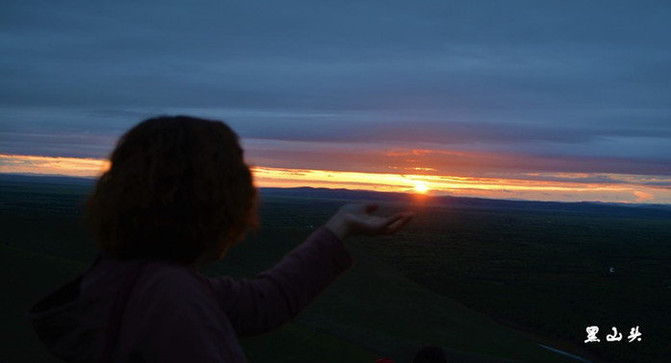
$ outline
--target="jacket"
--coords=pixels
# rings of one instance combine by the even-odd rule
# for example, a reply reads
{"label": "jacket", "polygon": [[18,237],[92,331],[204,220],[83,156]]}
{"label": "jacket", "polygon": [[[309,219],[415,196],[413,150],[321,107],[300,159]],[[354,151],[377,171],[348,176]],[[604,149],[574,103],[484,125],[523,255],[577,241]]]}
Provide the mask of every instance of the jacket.
{"label": "jacket", "polygon": [[[166,261],[119,261],[100,254],[85,273],[61,287],[38,302],[29,310],[28,315],[40,339],[54,354],[68,361],[77,362],[101,361],[106,345],[106,335],[113,325],[119,325],[110,361],[127,362],[242,362],[246,359],[237,337],[251,336],[268,332],[291,320],[343,272],[352,265],[352,259],[342,242],[328,228],[320,227],[309,236],[306,241],[287,254],[277,265],[252,279],[235,280],[227,276],[206,277],[193,268]],[[110,310],[125,290],[127,294],[122,312],[116,320]]]}

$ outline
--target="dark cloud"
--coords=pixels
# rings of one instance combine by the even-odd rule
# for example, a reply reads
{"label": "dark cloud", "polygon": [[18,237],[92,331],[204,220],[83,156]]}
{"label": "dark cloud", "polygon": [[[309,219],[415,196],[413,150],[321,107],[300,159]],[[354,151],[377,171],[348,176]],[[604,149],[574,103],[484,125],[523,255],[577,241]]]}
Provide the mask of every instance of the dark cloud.
{"label": "dark cloud", "polygon": [[664,1],[604,1],[586,2],[486,1],[481,2],[389,1],[382,3],[347,1],[330,4],[309,1],[277,2],[208,1],[197,5],[186,2],[83,2],[22,1],[5,4],[1,13],[0,108],[0,152],[103,157],[113,145],[113,139],[142,118],[161,113],[185,113],[225,119],[245,138],[336,143],[369,143],[383,149],[402,147],[525,155],[530,158],[571,160],[576,164],[537,164],[544,170],[616,170],[634,172],[671,170],[671,49],[667,46],[671,5]]}

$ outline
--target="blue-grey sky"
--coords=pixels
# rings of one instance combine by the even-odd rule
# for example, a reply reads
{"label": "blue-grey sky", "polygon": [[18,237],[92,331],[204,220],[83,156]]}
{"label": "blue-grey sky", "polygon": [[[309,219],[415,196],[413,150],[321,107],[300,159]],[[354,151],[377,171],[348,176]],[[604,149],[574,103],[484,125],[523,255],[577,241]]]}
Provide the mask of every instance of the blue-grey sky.
{"label": "blue-grey sky", "polygon": [[[225,120],[241,135],[253,162],[267,166],[384,172],[378,157],[400,150],[430,150],[420,162],[429,163],[439,174],[486,175],[541,171],[548,173],[606,173],[671,176],[671,1],[334,1],[118,1],[110,2],[80,1],[4,1],[0,15],[0,76],[0,153],[61,156],[106,157],[120,134],[141,119],[158,114],[187,114]],[[476,159],[470,164],[454,157],[459,151]],[[485,163],[482,155],[508,156]]]}

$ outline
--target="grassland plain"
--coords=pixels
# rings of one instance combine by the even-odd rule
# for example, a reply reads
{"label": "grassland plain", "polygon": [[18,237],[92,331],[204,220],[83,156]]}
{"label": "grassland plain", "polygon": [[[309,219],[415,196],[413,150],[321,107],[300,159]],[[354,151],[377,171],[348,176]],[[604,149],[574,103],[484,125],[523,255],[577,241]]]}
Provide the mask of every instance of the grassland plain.
{"label": "grassland plain", "polygon": [[[669,308],[671,301],[671,219],[662,215],[641,217],[637,213],[614,215],[572,212],[508,210],[466,210],[441,207],[439,211],[427,207],[404,233],[413,238],[390,238],[384,243],[367,245],[374,254],[421,285],[458,301],[499,321],[565,343],[564,349],[584,348],[600,358],[615,361],[667,361],[671,356],[671,312]],[[592,325],[600,326],[601,343],[584,344],[585,328]],[[631,328],[636,326],[645,331],[643,341],[628,343],[626,338]],[[623,342],[606,342],[605,335],[610,333],[613,326],[626,336]]]}
{"label": "grassland plain", "polygon": [[[651,214],[603,213],[541,209],[471,207],[414,203],[411,207],[418,213],[414,222],[399,235],[376,240],[356,239],[347,243],[355,258],[355,267],[332,286],[294,322],[273,333],[242,341],[251,361],[351,361],[372,362],[376,357],[387,356],[406,362],[420,346],[429,343],[444,346],[457,361],[525,360],[530,361],[561,361],[565,358],[540,348],[528,338],[491,320],[524,330],[540,341],[584,355],[585,347],[598,358],[617,361],[659,361],[669,353],[663,342],[669,341],[668,314],[669,290],[669,221],[662,212]],[[3,276],[9,276],[3,283],[5,324],[2,329],[2,361],[44,361],[48,357],[22,316],[29,303],[83,269],[95,251],[81,220],[81,204],[91,182],[72,180],[0,178],[0,210]],[[264,193],[262,212],[262,230],[238,247],[222,262],[207,269],[206,274],[226,274],[238,277],[251,276],[270,266],[323,222],[350,194],[296,195]],[[625,333],[631,324],[642,326],[644,342],[584,346],[586,325],[599,325],[604,336],[612,324]],[[391,208],[408,208],[408,199],[403,204],[388,202]],[[616,267],[615,275],[606,273],[611,265]]]}

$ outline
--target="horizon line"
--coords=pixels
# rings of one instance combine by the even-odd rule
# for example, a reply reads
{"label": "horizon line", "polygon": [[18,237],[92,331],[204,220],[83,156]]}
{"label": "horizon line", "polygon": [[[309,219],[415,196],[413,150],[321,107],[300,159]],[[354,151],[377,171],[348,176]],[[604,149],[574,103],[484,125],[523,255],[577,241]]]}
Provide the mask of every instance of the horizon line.
{"label": "horizon line", "polygon": [[[426,193],[426,194],[408,191],[384,191],[365,189],[356,189],[341,187],[336,188],[321,186],[317,187],[313,186],[305,185],[303,186],[292,186],[288,187],[276,186],[257,186],[259,190],[270,189],[292,190],[305,189],[334,191],[355,192],[362,192],[376,194],[393,194],[414,197],[420,197],[424,199],[438,199],[449,198],[479,200],[492,201],[517,202],[542,203],[571,204],[589,204],[619,206],[627,207],[638,206],[652,207],[656,206],[671,207],[671,203],[620,202],[607,202],[595,200],[564,201],[558,200],[542,200],[518,198],[502,198],[454,195],[449,193]],[[26,173],[13,173],[0,171],[0,177],[4,175],[12,176],[42,178],[57,178],[80,179],[94,182],[100,177],[94,176],[81,176],[62,174]]]}
{"label": "horizon line", "polygon": [[[671,179],[661,178],[647,178],[654,183],[646,183],[645,179],[630,175],[604,174],[581,174],[576,177],[566,175],[556,178],[531,173],[510,175],[503,177],[492,177],[389,173],[292,168],[265,166],[250,166],[256,187],[304,187],[403,193],[421,195],[466,197],[505,200],[618,203],[627,204],[671,204],[671,188],[661,185],[654,185],[658,182],[669,183]],[[0,153],[0,173],[7,174],[96,178],[110,168],[108,159],[5,154]]]}

